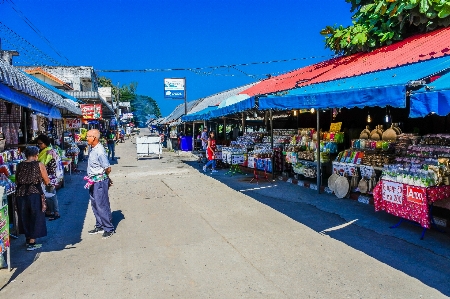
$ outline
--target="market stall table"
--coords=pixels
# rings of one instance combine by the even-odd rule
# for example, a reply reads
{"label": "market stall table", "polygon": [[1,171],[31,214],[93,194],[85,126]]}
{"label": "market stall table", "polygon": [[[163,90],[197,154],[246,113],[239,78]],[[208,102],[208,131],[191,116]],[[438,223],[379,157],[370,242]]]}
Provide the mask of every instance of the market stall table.
{"label": "market stall table", "polygon": [[375,211],[379,211],[383,210],[388,213],[402,218],[400,222],[391,228],[397,227],[405,219],[419,223],[423,228],[421,239],[423,239],[425,233],[433,220],[431,214],[431,208],[433,203],[450,197],[450,186],[445,185],[443,186],[421,187],[385,180],[381,180],[374,189],[373,193],[374,199]]}

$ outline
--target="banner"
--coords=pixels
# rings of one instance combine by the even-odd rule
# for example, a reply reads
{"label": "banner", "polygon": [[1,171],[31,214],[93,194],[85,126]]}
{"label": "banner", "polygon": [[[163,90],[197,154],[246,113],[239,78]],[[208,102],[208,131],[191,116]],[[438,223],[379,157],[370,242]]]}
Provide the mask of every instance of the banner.
{"label": "banner", "polygon": [[81,104],[80,106],[83,118],[83,119],[88,120],[97,119],[101,119],[102,117],[102,108],[101,104]]}
{"label": "banner", "polygon": [[70,119],[69,117],[69,119],[65,119],[65,128],[68,129],[76,129],[81,128],[82,124],[82,120],[77,118]]}
{"label": "banner", "polygon": [[9,232],[9,220],[8,209],[8,205],[4,205],[0,210],[0,253],[2,253],[7,250],[6,249],[10,247]]}
{"label": "banner", "polygon": [[185,78],[165,78],[164,81],[164,96],[165,98],[169,98],[184,99],[185,97]]}

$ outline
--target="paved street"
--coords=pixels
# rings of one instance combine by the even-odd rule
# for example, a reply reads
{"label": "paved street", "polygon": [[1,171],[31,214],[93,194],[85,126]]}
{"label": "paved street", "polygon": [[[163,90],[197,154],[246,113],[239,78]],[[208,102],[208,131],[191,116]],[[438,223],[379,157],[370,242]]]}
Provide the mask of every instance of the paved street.
{"label": "paved street", "polygon": [[[396,229],[388,229],[398,219],[383,212],[375,213],[373,207],[347,199],[341,200],[326,194],[318,196],[314,191],[281,181],[269,183],[249,184],[250,175],[224,176],[224,169],[215,174],[203,173],[199,164],[191,156],[165,152],[160,160],[154,157],[136,160],[135,145],[129,140],[115,147],[119,162],[114,164],[111,176],[114,182],[110,190],[113,220],[118,232],[111,238],[103,240],[100,235],[90,235],[86,232],[94,226],[94,219],[82,178],[84,173],[67,176],[66,187],[59,191],[62,219],[48,223],[49,235],[41,240],[43,248],[34,252],[26,252],[23,237],[12,242],[12,273],[0,269],[0,298],[174,298],[445,298],[450,295],[450,236],[431,230],[420,240],[420,228],[407,223]],[[81,169],[85,169],[86,163],[81,163]]]}

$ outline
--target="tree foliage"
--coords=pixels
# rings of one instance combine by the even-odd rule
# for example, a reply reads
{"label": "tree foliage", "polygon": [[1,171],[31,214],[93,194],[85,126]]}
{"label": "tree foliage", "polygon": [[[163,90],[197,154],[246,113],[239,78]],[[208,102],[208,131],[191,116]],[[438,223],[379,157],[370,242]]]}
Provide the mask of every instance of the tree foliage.
{"label": "tree foliage", "polygon": [[339,26],[327,26],[320,33],[326,36],[325,41],[325,47],[330,49],[337,54],[349,54],[373,50],[382,46],[391,44],[396,41],[402,40],[413,34],[435,30],[440,27],[446,27],[450,25],[450,0],[344,0],[352,5],[351,11],[356,13],[352,16],[352,25],[347,27]]}
{"label": "tree foliage", "polygon": [[131,107],[131,111],[133,112],[135,122],[143,124],[150,118],[156,118],[161,117],[161,112],[159,107],[156,101],[152,98],[148,96],[135,94],[138,84],[137,82],[131,82],[130,84],[119,87],[113,85],[111,79],[106,77],[99,77],[97,82],[100,87],[112,87],[112,92],[114,96],[119,95],[119,102],[130,102]]}

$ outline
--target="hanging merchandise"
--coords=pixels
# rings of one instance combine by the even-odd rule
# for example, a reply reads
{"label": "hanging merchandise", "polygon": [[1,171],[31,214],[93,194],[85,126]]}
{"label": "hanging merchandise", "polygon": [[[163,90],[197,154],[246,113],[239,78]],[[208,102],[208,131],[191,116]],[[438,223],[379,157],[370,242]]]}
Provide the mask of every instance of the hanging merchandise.
{"label": "hanging merchandise", "polygon": [[32,130],[34,131],[38,131],[38,120],[37,115],[33,114],[32,115]]}

